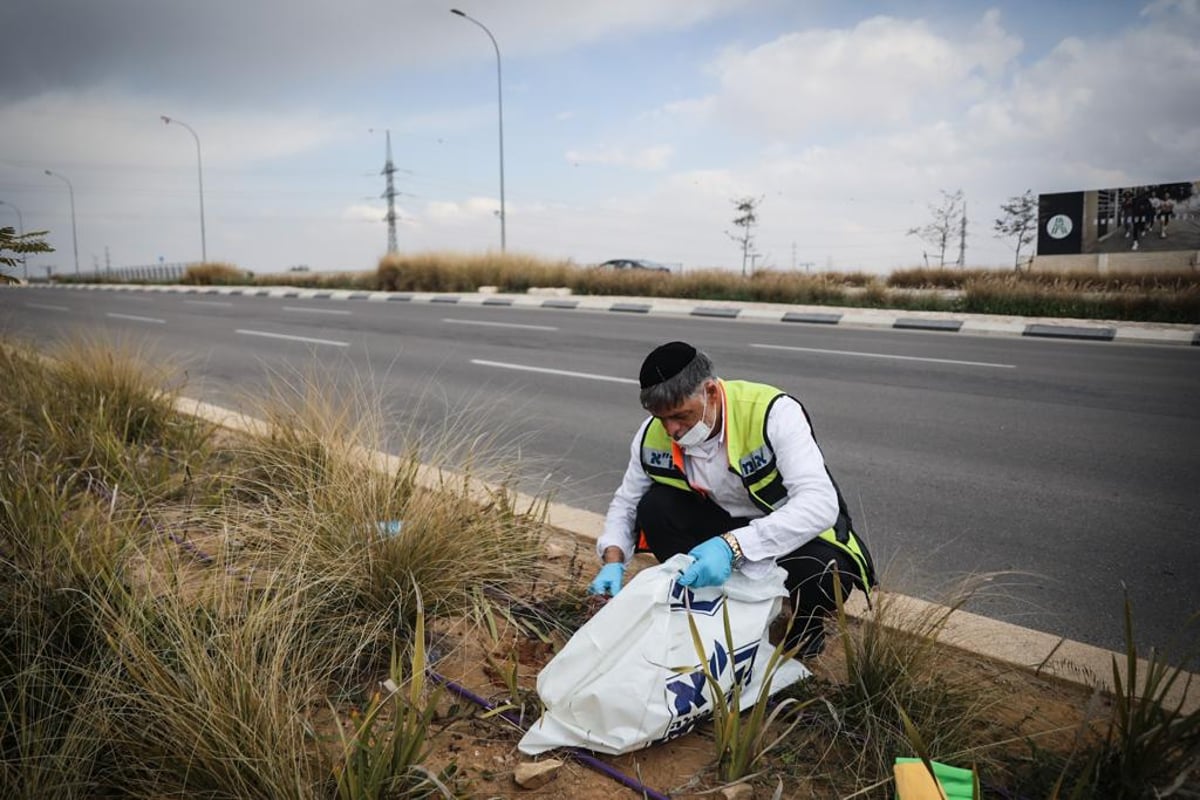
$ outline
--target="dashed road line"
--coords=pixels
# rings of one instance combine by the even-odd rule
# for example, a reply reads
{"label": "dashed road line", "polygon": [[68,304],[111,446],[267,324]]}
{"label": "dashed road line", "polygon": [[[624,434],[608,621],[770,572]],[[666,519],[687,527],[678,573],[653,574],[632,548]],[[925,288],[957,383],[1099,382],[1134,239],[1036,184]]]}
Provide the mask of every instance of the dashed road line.
{"label": "dashed road line", "polygon": [[530,324],[508,323],[451,318],[443,318],[441,322],[445,323],[482,326],[531,330],[550,331],[555,331],[560,330],[556,327]]}
{"label": "dashed road line", "polygon": [[348,310],[326,309],[313,308],[290,306],[283,306],[282,309],[288,311],[334,315],[349,315],[353,313]]}
{"label": "dashed road line", "polygon": [[284,334],[244,329],[237,329],[235,333],[244,335],[278,339],[308,343],[342,347],[348,347],[350,343],[341,341]]}
{"label": "dashed road line", "polygon": [[570,377],[627,384],[637,384],[638,381],[627,378],[539,367],[478,359],[471,359],[470,363],[504,369],[556,375]]}
{"label": "dashed road line", "polygon": [[756,348],[822,354],[886,359],[967,366],[1008,369],[1014,369],[1017,365],[1007,364],[921,357],[876,353],[778,345],[753,343],[749,346]]}
{"label": "dashed road line", "polygon": [[167,322],[163,319],[133,315],[124,314],[112,312],[107,312],[106,316],[113,318],[158,324],[164,324]]}

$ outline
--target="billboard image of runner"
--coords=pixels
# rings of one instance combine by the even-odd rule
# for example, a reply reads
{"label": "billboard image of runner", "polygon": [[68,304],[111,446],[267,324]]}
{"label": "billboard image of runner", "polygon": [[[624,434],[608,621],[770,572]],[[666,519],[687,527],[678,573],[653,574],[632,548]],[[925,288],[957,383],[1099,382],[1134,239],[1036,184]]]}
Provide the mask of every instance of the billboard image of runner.
{"label": "billboard image of runner", "polygon": [[1039,195],[1037,255],[1056,255],[1187,250],[1200,250],[1200,181],[1194,181]]}

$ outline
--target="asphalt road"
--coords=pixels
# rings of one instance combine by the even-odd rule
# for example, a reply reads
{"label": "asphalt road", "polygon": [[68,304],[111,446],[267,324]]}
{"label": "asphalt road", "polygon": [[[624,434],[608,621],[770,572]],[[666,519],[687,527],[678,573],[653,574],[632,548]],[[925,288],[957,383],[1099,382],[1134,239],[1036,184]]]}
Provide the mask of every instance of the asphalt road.
{"label": "asphalt road", "polygon": [[1130,587],[1139,645],[1169,646],[1200,607],[1200,348],[979,336],[567,310],[224,296],[16,289],[0,291],[0,332],[44,342],[98,331],[152,343],[157,353],[188,370],[187,395],[254,412],[246,397],[260,396],[270,374],[292,380],[315,368],[338,386],[368,385],[387,411],[393,451],[414,438],[460,462],[476,440],[505,463],[519,455],[523,490],[551,489],[557,501],[603,513],[625,467],[630,437],[641,418],[635,377],[644,353],[662,341],[685,338],[710,354],[722,376],[768,382],[789,390],[806,404],[828,461],[891,589],[942,601],[963,576],[994,574],[967,608],[992,617],[1116,650],[1122,647],[1122,585]]}

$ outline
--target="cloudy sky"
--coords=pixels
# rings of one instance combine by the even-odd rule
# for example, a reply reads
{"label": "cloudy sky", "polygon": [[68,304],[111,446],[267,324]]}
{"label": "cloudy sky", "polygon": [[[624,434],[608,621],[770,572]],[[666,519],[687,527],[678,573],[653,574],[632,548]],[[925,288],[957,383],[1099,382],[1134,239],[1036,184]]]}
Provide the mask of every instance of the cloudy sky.
{"label": "cloudy sky", "polygon": [[1013,251],[991,233],[1000,202],[1013,195],[1200,178],[1200,0],[1019,0],[989,4],[965,0],[838,2],[826,0],[521,0],[8,0],[0,10],[0,225],[14,225],[19,208],[26,229],[48,229],[57,252],[30,262],[73,272],[69,194],[61,175],[73,185],[80,267],[199,260],[201,247],[196,142],[185,128],[160,121],[164,114],[190,124],[201,143],[208,256],[262,273],[304,264],[316,269],[370,269],[386,250],[383,131],[391,131],[401,251],[482,251],[500,246],[497,58],[485,31],[448,10],[455,5],[489,28],[501,48],[508,250],[587,263],[622,256],[650,258],[682,268],[741,268],[740,249],[729,237],[735,197],[760,197],[759,267],[885,271],[920,264],[925,245],[905,231],[926,222],[942,190],[962,189],[969,203],[968,265],[1010,265]]}

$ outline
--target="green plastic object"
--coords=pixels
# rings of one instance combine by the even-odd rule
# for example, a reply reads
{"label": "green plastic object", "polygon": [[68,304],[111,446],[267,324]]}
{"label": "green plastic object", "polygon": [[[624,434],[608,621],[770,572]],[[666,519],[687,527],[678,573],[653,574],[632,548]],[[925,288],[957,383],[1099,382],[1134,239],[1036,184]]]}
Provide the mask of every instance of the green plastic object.
{"label": "green plastic object", "polygon": [[[947,765],[936,761],[931,761],[935,777],[945,793],[946,800],[974,800],[974,774],[972,770]],[[920,758],[912,758],[896,757],[895,764],[902,764],[916,762],[925,770]],[[897,793],[897,800],[903,799]]]}

